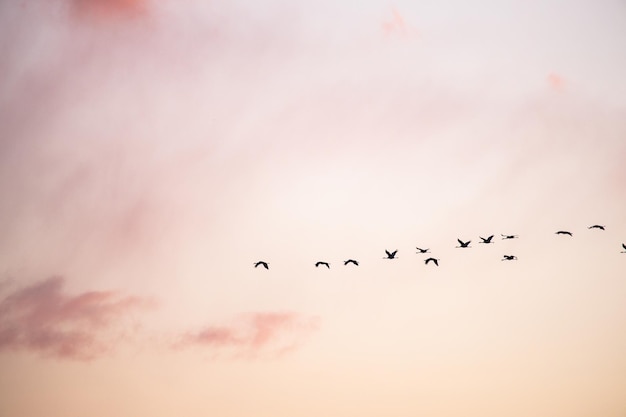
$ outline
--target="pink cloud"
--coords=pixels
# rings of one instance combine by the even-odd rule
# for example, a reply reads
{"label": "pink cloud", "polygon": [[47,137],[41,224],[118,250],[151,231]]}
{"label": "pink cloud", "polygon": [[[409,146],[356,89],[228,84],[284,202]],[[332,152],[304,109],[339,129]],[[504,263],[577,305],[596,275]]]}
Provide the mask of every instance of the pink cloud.
{"label": "pink cloud", "polygon": [[392,8],[392,13],[393,17],[389,20],[385,20],[382,24],[382,28],[385,35],[391,35],[397,33],[402,36],[406,36],[412,34],[417,34],[417,31],[413,28],[406,24],[404,17],[399,13],[397,9]]}
{"label": "pink cloud", "polygon": [[561,91],[564,89],[565,85],[565,81],[562,76],[559,75],[555,73],[550,73],[547,77],[547,79],[548,83],[553,90],[557,91]]}
{"label": "pink cloud", "polygon": [[71,0],[70,3],[72,10],[78,18],[113,19],[121,18],[136,17],[144,15],[147,11],[148,2],[145,0]]}
{"label": "pink cloud", "polygon": [[0,350],[18,350],[35,352],[52,357],[82,360],[94,359],[112,351],[115,342],[119,340],[124,331],[124,320],[129,313],[155,307],[153,302],[144,298],[132,296],[124,296],[112,291],[90,291],[75,295],[68,295],[63,292],[64,281],[63,277],[52,277],[11,293],[0,302]]}
{"label": "pink cloud", "polygon": [[210,325],[199,331],[184,334],[174,346],[177,349],[186,348],[195,346],[213,349],[213,353],[224,350],[239,356],[252,356],[260,353],[277,354],[282,354],[293,350],[300,346],[304,338],[318,328],[318,319],[292,312],[257,312],[241,315],[230,325]]}

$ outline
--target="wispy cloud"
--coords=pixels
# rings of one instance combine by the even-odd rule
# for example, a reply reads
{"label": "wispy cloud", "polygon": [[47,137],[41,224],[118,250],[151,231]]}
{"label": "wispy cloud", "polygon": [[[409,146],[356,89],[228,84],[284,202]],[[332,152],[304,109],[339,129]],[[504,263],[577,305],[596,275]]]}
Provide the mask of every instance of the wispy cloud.
{"label": "wispy cloud", "polygon": [[272,356],[284,354],[298,348],[307,336],[319,327],[319,321],[317,317],[306,316],[295,312],[257,312],[240,315],[231,323],[223,325],[209,325],[198,331],[189,332],[182,335],[173,347],[178,350],[185,348],[198,347],[209,349],[212,354],[226,353],[239,357],[248,357],[266,354]]}
{"label": "wispy cloud", "polygon": [[70,5],[75,16],[79,18],[114,19],[122,18],[137,17],[147,13],[147,0],[71,0]]}
{"label": "wispy cloud", "polygon": [[562,91],[565,87],[566,83],[564,79],[561,75],[554,73],[550,73],[547,77],[547,81],[549,85],[553,90],[558,91]]}
{"label": "wispy cloud", "polygon": [[417,30],[408,25],[403,17],[398,10],[394,7],[392,10],[392,18],[384,21],[382,25],[383,32],[388,36],[395,34],[402,36],[417,35]]}
{"label": "wispy cloud", "polygon": [[91,291],[68,296],[64,291],[64,279],[60,277],[52,277],[11,293],[0,302],[0,350],[20,350],[34,352],[53,357],[82,360],[90,360],[112,352],[116,343],[123,339],[126,329],[130,323],[127,316],[134,312],[154,308],[155,302],[145,298],[133,296],[125,296],[112,291]]}

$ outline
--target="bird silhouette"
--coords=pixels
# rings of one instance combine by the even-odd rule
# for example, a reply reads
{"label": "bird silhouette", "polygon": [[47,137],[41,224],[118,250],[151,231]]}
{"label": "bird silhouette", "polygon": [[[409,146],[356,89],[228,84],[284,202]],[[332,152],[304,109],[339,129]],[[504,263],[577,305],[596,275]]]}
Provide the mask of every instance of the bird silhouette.
{"label": "bird silhouette", "polygon": [[492,235],[487,238],[484,238],[479,236],[482,241],[478,243],[483,243],[487,244],[492,243],[492,238],[495,236],[493,235]]}
{"label": "bird silhouette", "polygon": [[348,263],[352,263],[356,266],[358,266],[359,265],[357,261],[352,259],[350,259],[345,261],[344,260],[344,265],[347,265]]}
{"label": "bird silhouette", "polygon": [[572,233],[568,231],[559,231],[555,232],[555,234],[560,235],[567,235],[572,236]]}
{"label": "bird silhouette", "polygon": [[425,249],[422,249],[418,247],[415,248],[419,251],[415,253],[427,253],[429,252],[429,248]]}
{"label": "bird silhouette", "polygon": [[508,239],[514,239],[519,237],[516,235],[509,235],[501,234],[503,240]]}
{"label": "bird silhouette", "polygon": [[622,246],[625,250],[625,251],[620,252],[622,253],[626,253],[626,248],[626,244],[622,243]]}
{"label": "bird silhouette", "polygon": [[605,226],[599,225],[591,225],[593,226],[589,226],[588,229],[596,229],[605,230]]}
{"label": "bird silhouette", "polygon": [[265,269],[269,269],[268,263],[263,261],[259,261],[254,264],[254,266],[255,268],[259,266],[260,265],[264,267]]}
{"label": "bird silhouette", "polygon": [[460,246],[456,246],[456,248],[466,248],[470,247],[469,245],[471,242],[471,240],[470,240],[466,242],[461,241],[463,240],[457,239],[458,243],[459,241]]}
{"label": "bird silhouette", "polygon": [[394,252],[390,252],[386,250],[385,250],[387,257],[382,259],[395,259],[397,251],[397,250],[392,251]]}
{"label": "bird silhouette", "polygon": [[517,257],[513,255],[503,255],[503,257],[502,261],[509,260],[517,260]]}
{"label": "bird silhouette", "polygon": [[315,263],[315,267],[319,267],[321,265],[325,266],[329,269],[330,268],[329,263],[325,262],[323,262],[319,261]]}
{"label": "bird silhouette", "polygon": [[438,265],[438,259],[436,258],[430,257],[426,259],[425,258],[425,263],[426,265],[430,262],[432,261],[437,267]]}

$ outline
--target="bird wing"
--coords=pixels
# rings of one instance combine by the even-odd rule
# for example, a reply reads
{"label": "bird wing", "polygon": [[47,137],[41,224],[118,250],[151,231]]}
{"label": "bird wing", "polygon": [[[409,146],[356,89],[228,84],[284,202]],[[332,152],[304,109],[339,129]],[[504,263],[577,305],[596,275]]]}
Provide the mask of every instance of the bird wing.
{"label": "bird wing", "polygon": [[622,243],[622,247],[626,250],[626,244]]}
{"label": "bird wing", "polygon": [[385,251],[388,257],[392,257],[393,255],[393,254],[386,250]]}
{"label": "bird wing", "polygon": [[464,245],[464,242],[459,239],[456,240],[458,241],[460,245]]}
{"label": "bird wing", "polygon": [[433,260],[436,266],[437,265],[438,267],[438,260],[437,259],[433,259]]}
{"label": "bird wing", "polygon": [[491,241],[491,239],[495,236],[493,235],[492,235],[488,237],[488,240]]}
{"label": "bird wing", "polygon": [[397,251],[398,250],[394,250],[391,254],[392,258],[393,257],[396,255]]}

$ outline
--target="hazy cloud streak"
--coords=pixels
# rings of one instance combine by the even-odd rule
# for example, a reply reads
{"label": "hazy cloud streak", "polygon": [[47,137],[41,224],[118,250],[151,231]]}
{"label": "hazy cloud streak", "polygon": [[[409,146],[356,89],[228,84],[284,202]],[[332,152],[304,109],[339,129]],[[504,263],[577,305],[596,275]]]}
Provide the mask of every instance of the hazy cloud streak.
{"label": "hazy cloud streak", "polygon": [[174,345],[175,350],[196,346],[211,349],[214,353],[227,352],[236,356],[255,356],[259,354],[279,355],[292,351],[300,346],[304,339],[312,332],[318,329],[319,319],[293,312],[255,312],[241,315],[234,322],[224,325],[209,325],[198,331],[185,333]]}
{"label": "hazy cloud streak", "polygon": [[52,277],[11,293],[0,302],[0,350],[22,350],[34,352],[53,357],[82,360],[90,360],[112,352],[117,342],[124,338],[125,330],[129,323],[126,319],[129,314],[156,307],[154,302],[145,298],[134,296],[124,296],[112,291],[90,291],[71,296],[64,292],[64,279],[60,277]]}

